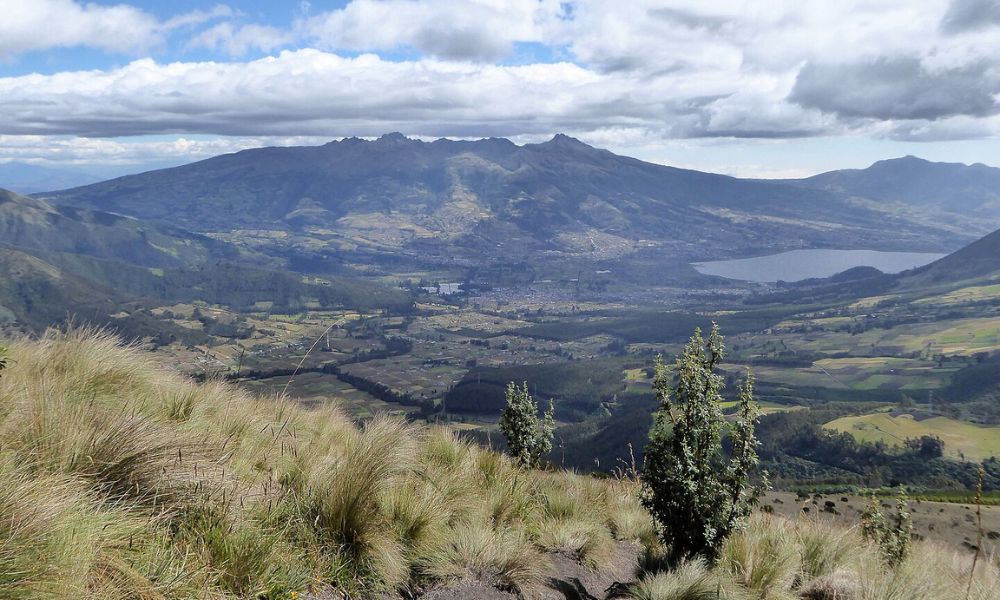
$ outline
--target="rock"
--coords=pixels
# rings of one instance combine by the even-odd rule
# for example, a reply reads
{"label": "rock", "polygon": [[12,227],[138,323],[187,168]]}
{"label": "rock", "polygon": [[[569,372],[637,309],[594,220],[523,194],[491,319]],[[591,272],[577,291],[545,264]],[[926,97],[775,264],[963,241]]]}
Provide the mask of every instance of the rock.
{"label": "rock", "polygon": [[800,597],[806,600],[859,600],[861,596],[861,589],[856,576],[844,571],[838,571],[831,574],[817,578],[805,584],[800,590]]}

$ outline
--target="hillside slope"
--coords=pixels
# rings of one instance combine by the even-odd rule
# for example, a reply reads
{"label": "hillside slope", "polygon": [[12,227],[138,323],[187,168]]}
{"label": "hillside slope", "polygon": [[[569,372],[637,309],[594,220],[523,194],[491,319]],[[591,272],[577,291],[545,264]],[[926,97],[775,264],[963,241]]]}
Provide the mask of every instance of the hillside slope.
{"label": "hillside slope", "polygon": [[966,237],[856,204],[842,194],[667,167],[612,154],[559,134],[546,143],[518,146],[505,139],[421,141],[390,133],[374,141],[347,139],[317,147],[262,148],[225,155],[176,168],[154,171],[45,195],[56,203],[116,212],[205,232],[245,232],[240,239],[264,244],[279,231],[285,245],[297,243],[300,251],[347,252],[446,262],[550,256],[612,258],[653,251],[675,257],[692,258],[811,246],[928,249],[953,248]]}
{"label": "hillside slope", "polygon": [[40,330],[52,323],[62,322],[69,315],[89,316],[96,314],[104,317],[114,311],[117,303],[112,300],[110,291],[98,287],[39,258],[11,248],[0,246],[0,323],[12,323],[16,320],[29,329]]}
{"label": "hillside slope", "polygon": [[131,218],[105,212],[62,206],[57,207],[47,202],[0,189],[0,242],[28,250],[37,250],[78,254],[106,260],[115,260],[148,267],[177,267],[214,261],[253,261],[249,254],[223,242],[166,225],[156,225]]}
{"label": "hillside slope", "polygon": [[618,564],[615,589],[636,600],[691,598],[853,598],[925,600],[998,600],[1000,573],[992,560],[982,560],[970,578],[971,559],[927,542],[917,542],[913,556],[896,569],[887,569],[874,549],[861,541],[856,530],[832,528],[810,519],[753,518],[748,528],[730,539],[713,569],[693,561],[673,571],[645,572],[635,581],[637,540],[656,550],[649,519],[636,501],[634,480],[599,480],[564,472],[520,471],[504,457],[459,441],[445,428],[422,428],[378,416],[359,428],[332,406],[310,412],[279,398],[256,398],[219,382],[197,385],[150,363],[149,355],[118,346],[114,339],[79,330],[10,344],[9,368],[0,371],[0,597],[34,600],[174,599],[413,598],[444,600],[536,598],[546,600],[603,596],[610,583],[595,576]]}
{"label": "hillside slope", "polygon": [[[203,343],[209,339],[202,333],[183,328],[164,320],[156,319],[135,302],[135,297],[121,289],[120,283],[126,281],[134,282],[144,277],[155,278],[148,270],[116,262],[103,263],[118,284],[104,284],[84,276],[72,265],[99,264],[103,262],[87,257],[68,255],[65,260],[54,263],[0,243],[0,332],[7,329],[36,334],[44,332],[47,328],[72,322],[85,323],[108,328],[129,340],[151,337],[182,340],[187,343]],[[122,270],[135,269],[142,277],[122,277]]]}
{"label": "hillside slope", "polygon": [[1000,169],[979,163],[971,165],[927,161],[913,156],[879,161],[864,169],[837,170],[798,180],[790,180],[785,183],[864,198],[883,205],[888,208],[894,205],[907,208],[926,220],[937,218],[969,232],[981,235],[1000,227]]}
{"label": "hillside slope", "polygon": [[909,272],[902,273],[896,282],[899,288],[914,289],[929,285],[938,286],[946,286],[950,284],[967,284],[973,281],[984,283],[1000,279],[1000,229],[939,260]]}
{"label": "hillside slope", "polygon": [[[321,282],[307,281],[299,274],[280,268],[281,262],[230,244],[165,224],[155,224],[107,212],[64,206],[60,206],[0,189],[0,272],[5,276],[0,283],[0,322],[17,321],[22,328],[37,332],[71,318],[102,325],[113,322],[109,316],[120,312],[125,303],[141,299],[147,304],[200,301],[245,308],[259,302],[269,302],[278,307],[296,309],[311,303],[322,307],[385,308],[398,312],[408,311],[412,301],[406,293],[371,283],[329,276]],[[172,326],[150,322],[140,329],[147,335]]]}

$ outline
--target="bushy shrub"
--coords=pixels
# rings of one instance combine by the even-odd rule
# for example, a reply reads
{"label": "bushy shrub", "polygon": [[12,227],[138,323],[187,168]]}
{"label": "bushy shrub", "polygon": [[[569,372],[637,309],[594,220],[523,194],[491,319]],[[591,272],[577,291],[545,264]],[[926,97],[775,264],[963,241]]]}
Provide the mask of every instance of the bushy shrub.
{"label": "bushy shrub", "polygon": [[896,514],[890,517],[884,515],[878,501],[873,495],[862,514],[862,534],[864,538],[877,544],[885,563],[891,567],[895,567],[904,562],[911,550],[913,526],[908,508],[908,499],[904,489],[900,487],[896,505]]}
{"label": "bushy shrub", "polygon": [[506,407],[501,415],[500,428],[506,439],[509,451],[520,465],[526,467],[536,467],[540,465],[543,458],[551,449],[554,432],[554,407],[550,400],[548,411],[539,418],[539,407],[530,394],[526,381],[521,389],[511,381],[506,390]]}
{"label": "bushy shrub", "polygon": [[659,536],[667,550],[667,562],[675,564],[698,557],[714,562],[727,536],[742,527],[756,504],[764,486],[751,484],[751,477],[759,462],[756,449],[755,427],[759,410],[753,398],[752,380],[749,375],[739,391],[739,409],[729,434],[732,450],[728,460],[723,456],[722,437],[725,421],[721,407],[723,378],[715,372],[724,356],[723,339],[716,324],[706,342],[697,328],[676,363],[676,386],[661,357],[657,359],[654,385],[660,404],[645,452],[642,499],[657,524]]}

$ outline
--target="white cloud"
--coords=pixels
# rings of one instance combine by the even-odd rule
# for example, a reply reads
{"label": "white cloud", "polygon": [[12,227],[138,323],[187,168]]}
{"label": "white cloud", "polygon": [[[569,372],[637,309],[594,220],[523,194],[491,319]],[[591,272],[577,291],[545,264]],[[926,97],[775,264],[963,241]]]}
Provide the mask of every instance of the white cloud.
{"label": "white cloud", "polygon": [[410,48],[428,55],[451,59],[470,60],[494,60],[510,55],[514,42],[552,42],[563,16],[564,8],[558,0],[354,0],[343,8],[300,19],[297,29],[320,48],[357,51],[393,50]]}
{"label": "white cloud", "polygon": [[260,137],[216,137],[205,139],[183,137],[167,140],[124,140],[67,136],[23,135],[0,135],[0,162],[20,161],[52,166],[93,165],[143,166],[152,163],[183,163],[251,148],[266,146],[316,145],[326,142],[329,138],[276,136]]}
{"label": "white cloud", "polygon": [[560,131],[582,131],[610,127],[642,127],[673,137],[728,135],[775,136],[798,135],[804,124],[815,129],[819,114],[788,105],[778,109],[741,112],[739,107],[760,102],[739,92],[746,79],[731,81],[717,78],[691,79],[681,73],[650,76],[628,72],[602,73],[570,63],[511,66],[426,59],[394,63],[370,54],[351,59],[315,50],[299,50],[244,63],[174,63],[163,65],[144,58],[117,69],[0,78],[0,134],[70,134],[86,136],[116,136],[167,133],[196,133],[233,135],[375,135],[393,129],[423,135],[514,135]]}
{"label": "white cloud", "polygon": [[206,11],[199,10],[181,14],[163,22],[146,12],[127,4],[108,5],[78,2],[74,0],[0,0],[0,58],[6,58],[27,52],[60,47],[86,46],[106,51],[121,53],[145,52],[163,42],[166,35],[173,30],[199,25],[213,19],[233,14],[231,9],[221,5]]}
{"label": "white cloud", "polygon": [[[920,140],[996,136],[995,115],[1000,109],[1000,43],[992,0],[846,0],[839,2],[772,0],[766,7],[741,0],[629,0],[461,0],[353,0],[340,9],[317,13],[303,7],[292,29],[242,22],[244,16],[223,6],[184,14],[161,22],[137,8],[59,0],[11,3],[0,29],[0,56],[58,45],[86,44],[112,51],[136,50],[158,43],[169,30],[191,32],[187,47],[210,48],[230,59],[254,50],[269,52],[310,42],[319,48],[288,50],[264,59],[242,62],[164,62],[146,58],[119,68],[0,78],[0,134],[118,136],[151,134],[280,135],[374,135],[391,130],[428,135],[548,135],[558,130],[599,136],[612,130],[650,139],[735,137],[780,138],[843,134]],[[507,65],[522,41],[544,48],[564,62]],[[414,59],[391,60],[400,52]],[[341,53],[371,52],[353,58]]]}
{"label": "white cloud", "polygon": [[295,38],[291,32],[274,27],[256,24],[240,25],[228,22],[218,24],[195,35],[188,44],[188,48],[206,48],[212,50],[220,50],[231,56],[243,56],[252,50],[269,52],[290,44]]}

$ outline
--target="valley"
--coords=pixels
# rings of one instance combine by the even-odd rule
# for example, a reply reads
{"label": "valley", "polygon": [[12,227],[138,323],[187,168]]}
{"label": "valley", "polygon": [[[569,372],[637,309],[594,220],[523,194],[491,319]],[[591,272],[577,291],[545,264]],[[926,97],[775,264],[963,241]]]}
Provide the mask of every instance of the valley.
{"label": "valley", "polygon": [[[584,470],[611,470],[641,451],[655,405],[649,371],[656,355],[674,356],[694,327],[719,322],[727,336],[729,356],[723,368],[730,383],[753,371],[764,417],[762,428],[774,427],[766,441],[768,466],[782,486],[837,485],[858,488],[893,484],[900,476],[925,490],[962,488],[971,483],[973,465],[986,460],[991,478],[997,477],[995,436],[1000,413],[991,397],[1000,382],[992,369],[1000,346],[1000,297],[986,285],[914,292],[899,282],[922,275],[917,271],[900,276],[889,290],[874,281],[880,295],[858,298],[850,291],[858,282],[846,282],[834,293],[825,279],[771,288],[740,287],[736,297],[709,288],[697,299],[676,295],[659,307],[600,300],[600,293],[580,294],[567,282],[560,293],[568,299],[541,298],[533,283],[514,290],[468,291],[438,295],[422,290],[406,316],[372,312],[306,310],[296,314],[238,313],[203,305],[201,312],[223,322],[242,319],[256,330],[244,340],[217,336],[184,364],[179,343],[156,348],[155,355],[193,375],[213,370],[257,392],[286,393],[310,406],[339,402],[358,420],[381,410],[419,420],[450,424],[465,435],[486,443],[500,438],[495,426],[508,381],[526,381],[538,397],[554,400],[559,427],[553,461]],[[906,441],[936,436],[945,441],[937,472],[914,472]],[[855,456],[846,463],[811,454],[797,430],[804,427],[838,447],[848,442],[835,434],[843,431],[858,445],[846,447]],[[181,316],[184,306],[171,309],[178,324],[207,332],[203,324]],[[816,289],[833,297],[816,303]],[[777,303],[765,303],[774,293],[786,295]]]}
{"label": "valley", "polygon": [[[0,316],[11,331],[37,332],[49,324],[71,321],[109,327],[147,350],[159,363],[199,380],[225,378],[257,393],[288,396],[311,408],[337,404],[359,421],[387,411],[412,420],[446,424],[479,443],[497,443],[497,422],[508,381],[527,382],[535,396],[554,403],[558,425],[553,464],[604,473],[641,457],[655,406],[650,370],[656,356],[674,357],[694,329],[720,323],[729,353],[722,367],[730,390],[752,371],[763,413],[763,459],[777,484],[874,488],[904,482],[923,490],[969,489],[978,465],[986,465],[989,485],[1000,482],[993,428],[1000,423],[1000,292],[999,233],[975,242],[979,229],[956,226],[955,206],[921,197],[910,210],[900,210],[911,173],[945,168],[909,158],[875,164],[871,170],[793,181],[749,181],[644,163],[559,135],[548,142],[518,146],[503,140],[425,142],[390,133],[375,140],[349,139],[319,147],[264,148],[28,198],[9,193],[0,207],[11,259],[19,255],[17,287],[0,288]],[[943,450],[922,467],[911,443],[936,436],[944,441]],[[967,201],[992,206],[992,188],[986,184]],[[63,290],[71,283],[80,289],[62,299],[43,289]],[[988,183],[993,172],[967,166]]]}
{"label": "valley", "polygon": [[0,0],[0,289],[0,600],[1000,600],[1000,0],[720,3],[689,0],[364,0],[312,1]]}

